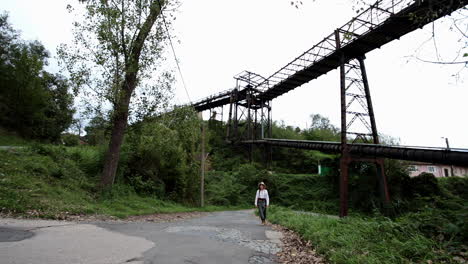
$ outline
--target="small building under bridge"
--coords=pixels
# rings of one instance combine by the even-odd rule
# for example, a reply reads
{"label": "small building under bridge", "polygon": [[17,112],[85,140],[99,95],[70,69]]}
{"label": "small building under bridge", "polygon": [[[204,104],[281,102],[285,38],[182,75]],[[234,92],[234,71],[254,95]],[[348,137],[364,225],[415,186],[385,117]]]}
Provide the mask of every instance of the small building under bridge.
{"label": "small building under bridge", "polygon": [[468,177],[468,167],[456,166],[445,165],[428,163],[422,162],[411,162],[408,167],[410,176],[413,177],[420,175],[422,173],[432,173],[436,177],[446,177],[455,176],[464,177]]}

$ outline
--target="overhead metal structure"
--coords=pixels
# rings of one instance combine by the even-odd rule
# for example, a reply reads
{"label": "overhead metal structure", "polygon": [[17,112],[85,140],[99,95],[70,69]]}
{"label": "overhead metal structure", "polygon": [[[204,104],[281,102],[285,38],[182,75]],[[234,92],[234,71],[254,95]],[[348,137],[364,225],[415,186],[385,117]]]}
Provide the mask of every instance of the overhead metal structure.
{"label": "overhead metal structure", "polygon": [[[236,88],[216,94],[191,104],[198,112],[229,105],[229,113],[227,135],[228,141],[249,143],[250,153],[253,145],[262,144],[271,154],[271,146],[295,147],[325,151],[329,149],[341,154],[340,171],[340,216],[347,216],[348,168],[352,161],[370,161],[375,163],[384,205],[389,203],[389,197],[383,165],[383,158],[388,158],[460,165],[466,165],[468,158],[466,152],[462,151],[388,146],[379,145],[379,140],[364,60],[366,54],[423,26],[466,6],[468,0],[378,0],[368,8],[318,43],[267,78],[251,72],[243,72],[235,77]],[[276,98],[337,68],[340,70],[341,124],[341,142],[302,142],[271,139],[271,101]],[[363,142],[369,144],[356,144],[356,142]]]}
{"label": "overhead metal structure", "polygon": [[[398,146],[381,145],[358,143],[349,144],[350,152],[353,154],[366,158],[385,158],[412,161],[416,161],[440,164],[461,166],[468,167],[468,149],[455,149],[409,146]],[[302,140],[293,140],[281,139],[265,138],[261,140],[244,141],[245,144],[264,144],[277,147],[281,147],[312,150],[318,150],[326,153],[337,154],[341,153],[341,142],[335,142],[314,141]]]}
{"label": "overhead metal structure", "polygon": [[[358,58],[373,50],[379,48],[385,44],[397,39],[427,24],[447,15],[467,5],[468,0],[379,0],[337,30],[339,34],[340,43],[339,48],[336,44],[336,33],[334,32],[290,62],[255,87],[259,91],[255,95],[265,100],[271,100],[292,90],[337,68],[341,65],[341,53],[345,53],[345,61]],[[231,90],[226,91],[204,98],[192,104],[197,111],[202,111],[222,105],[229,105]]]}

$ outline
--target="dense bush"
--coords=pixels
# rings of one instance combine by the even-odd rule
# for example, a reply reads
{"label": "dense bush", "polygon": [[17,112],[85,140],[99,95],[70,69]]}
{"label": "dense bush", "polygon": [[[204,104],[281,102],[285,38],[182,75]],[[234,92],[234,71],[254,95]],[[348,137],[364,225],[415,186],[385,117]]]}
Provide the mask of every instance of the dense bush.
{"label": "dense bush", "polygon": [[336,213],[338,209],[337,193],[334,193],[329,181],[329,177],[310,174],[287,174],[275,173],[272,175],[273,181],[270,190],[272,201],[276,204],[289,207],[298,210],[303,210],[328,213]]}
{"label": "dense bush", "polygon": [[253,164],[245,164],[230,172],[211,171],[206,176],[206,194],[208,202],[217,205],[240,205],[253,206],[257,185],[260,181],[264,181],[268,185],[272,182],[270,174],[265,170],[259,169]]}
{"label": "dense bush", "polygon": [[241,193],[245,192],[247,187],[238,183],[236,178],[233,173],[220,172],[216,171],[212,171],[206,174],[205,180],[205,184],[206,188],[205,192],[207,203],[215,205],[223,206],[240,205],[251,205],[251,199],[242,199]]}
{"label": "dense bush", "polygon": [[64,145],[67,146],[78,146],[80,143],[80,139],[78,135],[77,135],[66,133],[61,135],[61,139]]}
{"label": "dense bush", "polygon": [[448,192],[460,197],[465,200],[468,200],[468,177],[450,177],[446,178],[439,178],[438,181],[441,188],[444,193]]}
{"label": "dense bush", "polygon": [[440,189],[438,183],[438,181],[435,176],[431,173],[422,173],[416,177],[412,177],[410,182],[412,194],[415,198],[416,196],[420,197],[431,197],[436,196],[440,194]]}
{"label": "dense bush", "polygon": [[170,117],[164,116],[154,120],[149,120],[135,125],[131,129],[122,149],[122,155],[119,167],[120,179],[133,186],[137,192],[154,195],[192,204],[197,204],[199,197],[199,184],[193,184],[199,182],[199,166],[200,122],[192,109],[182,108],[169,113]]}

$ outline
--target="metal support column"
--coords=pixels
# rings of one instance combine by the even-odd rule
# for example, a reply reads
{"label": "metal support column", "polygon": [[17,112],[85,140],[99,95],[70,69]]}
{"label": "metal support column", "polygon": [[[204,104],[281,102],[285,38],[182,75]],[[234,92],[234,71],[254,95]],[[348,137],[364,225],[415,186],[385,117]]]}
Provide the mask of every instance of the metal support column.
{"label": "metal support column", "polygon": [[[387,208],[390,203],[390,199],[385,174],[383,159],[364,159],[351,155],[349,150],[348,139],[357,142],[379,144],[378,134],[367,75],[364,60],[364,56],[360,56],[356,59],[346,60],[345,54],[341,51],[340,58],[340,88],[341,110],[341,149],[340,172],[340,217],[345,217],[348,213],[348,194],[349,166],[352,161],[365,161],[374,163],[376,167],[376,172],[379,182],[379,186],[383,207]],[[336,45],[337,51],[341,50],[340,30],[335,31]],[[347,119],[348,114],[351,118]]]}
{"label": "metal support column", "polygon": [[[246,139],[249,140],[253,140],[252,125],[251,106],[252,108],[252,97],[251,90],[250,88],[246,91],[247,111],[247,124]],[[253,160],[253,148],[252,144],[249,144],[248,147],[248,152],[249,162],[251,163]]]}
{"label": "metal support column", "polygon": [[[358,59],[361,71],[364,88],[367,105],[369,117],[371,125],[373,142],[375,144],[379,144],[379,137],[377,129],[373,107],[368,80],[367,78],[367,74],[364,61],[365,57],[361,55]],[[383,159],[377,159],[375,163],[377,170],[377,174],[379,181],[380,190],[381,198],[384,208],[390,205],[390,198],[388,190],[386,175],[385,174],[384,163]]]}
{"label": "metal support column", "polygon": [[227,123],[226,136],[226,141],[231,141],[231,136],[232,138],[231,132],[232,134],[233,119],[232,121],[233,113],[233,107],[235,100],[235,91],[234,89],[231,93],[230,98],[229,110]]}
{"label": "metal support column", "polygon": [[[267,123],[267,136],[268,138],[272,138],[272,103],[273,102],[269,101],[267,107],[268,112]],[[272,146],[268,145],[266,150],[267,158],[267,168],[270,168],[272,164],[273,155],[272,150]]]}
{"label": "metal support column", "polygon": [[[343,53],[341,53],[340,58],[340,91],[341,113],[341,148],[340,171],[340,217],[348,216],[348,189],[349,167],[350,159],[349,150],[347,144],[347,124],[346,117],[347,113],[346,100],[346,87],[345,58]],[[341,49],[341,44],[339,32],[338,30],[335,31],[336,45],[337,50]]]}

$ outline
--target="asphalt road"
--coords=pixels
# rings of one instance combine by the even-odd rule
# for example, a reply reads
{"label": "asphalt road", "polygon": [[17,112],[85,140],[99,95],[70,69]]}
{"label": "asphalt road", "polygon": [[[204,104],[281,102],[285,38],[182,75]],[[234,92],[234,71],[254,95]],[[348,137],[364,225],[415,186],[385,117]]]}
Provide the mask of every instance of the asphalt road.
{"label": "asphalt road", "polygon": [[99,264],[110,263],[114,264],[127,263],[133,264],[138,263],[170,264],[175,263],[207,264],[214,263],[220,264],[241,263],[275,263],[275,253],[280,250],[279,234],[268,227],[260,225],[258,218],[254,216],[252,209],[243,211],[233,211],[217,212],[198,218],[174,222],[157,223],[147,222],[97,222],[93,223],[33,220],[0,219],[0,264],[26,263],[31,264],[47,263],[51,264],[76,263]]}

